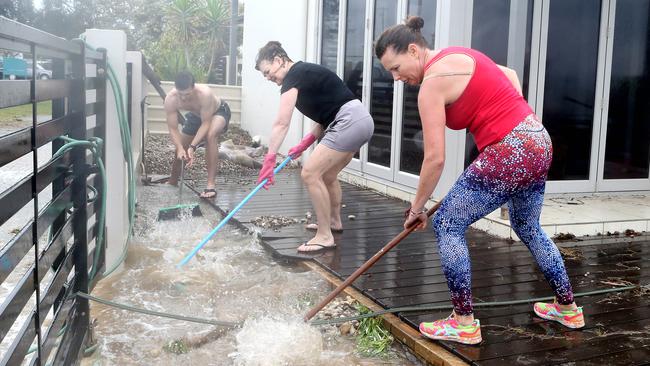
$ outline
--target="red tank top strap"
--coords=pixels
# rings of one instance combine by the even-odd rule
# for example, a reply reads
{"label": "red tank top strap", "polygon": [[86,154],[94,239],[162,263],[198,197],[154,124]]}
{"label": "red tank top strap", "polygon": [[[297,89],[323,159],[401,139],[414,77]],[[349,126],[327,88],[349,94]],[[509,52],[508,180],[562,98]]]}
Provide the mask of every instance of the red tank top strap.
{"label": "red tank top strap", "polygon": [[441,50],[425,64],[424,69],[423,71],[426,72],[431,66],[434,63],[443,56],[447,53],[448,49],[443,49]]}

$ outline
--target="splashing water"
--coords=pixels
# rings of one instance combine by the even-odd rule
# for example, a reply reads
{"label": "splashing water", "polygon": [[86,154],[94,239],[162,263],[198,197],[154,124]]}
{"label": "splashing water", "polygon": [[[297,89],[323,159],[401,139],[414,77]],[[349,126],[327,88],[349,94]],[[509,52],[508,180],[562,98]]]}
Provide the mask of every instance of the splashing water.
{"label": "splashing water", "polygon": [[236,335],[237,345],[237,352],[230,355],[235,361],[235,365],[265,366],[289,364],[313,364],[319,359],[323,349],[323,342],[321,334],[317,329],[310,326],[299,320],[293,319],[274,319],[267,316],[260,319],[250,319],[246,321],[240,332]]}
{"label": "splashing water", "polygon": [[203,217],[187,217],[174,221],[156,222],[157,209],[178,203],[177,188],[167,186],[139,187],[138,217],[124,270],[100,281],[92,294],[113,301],[153,310],[216,320],[244,323],[240,329],[227,329],[127,312],[91,302],[91,316],[99,321],[95,331],[99,347],[92,357],[82,360],[82,365],[297,365],[411,365],[402,352],[385,359],[369,359],[355,355],[355,339],[305,324],[301,318],[314,303],[304,299],[322,299],[329,290],[327,283],[318,276],[299,267],[279,266],[262,248],[254,236],[233,229],[233,225],[227,225],[188,263],[180,270],[175,266],[212,228],[221,218],[208,205],[202,205]]}

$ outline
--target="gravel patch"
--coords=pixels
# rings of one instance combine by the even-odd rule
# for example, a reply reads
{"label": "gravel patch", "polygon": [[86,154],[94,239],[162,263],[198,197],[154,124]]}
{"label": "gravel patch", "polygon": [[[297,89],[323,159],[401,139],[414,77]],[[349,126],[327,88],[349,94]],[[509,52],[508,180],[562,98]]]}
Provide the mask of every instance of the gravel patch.
{"label": "gravel patch", "polygon": [[[326,305],[324,308],[315,315],[314,319],[321,320],[334,320],[338,318],[351,317],[359,315],[357,308],[360,305],[358,301],[349,296],[339,296]],[[342,323],[326,325],[322,325],[321,328],[324,333],[347,335],[356,335],[359,327],[359,320],[353,320]]]}
{"label": "gravel patch", "polygon": [[[171,165],[175,156],[175,148],[170,139],[169,135],[150,134],[147,138],[144,155],[145,168],[148,175],[161,175],[168,176],[171,171]],[[246,167],[225,159],[219,159],[217,165],[217,177],[223,177],[228,182],[234,182],[240,184],[249,184],[255,182],[251,182],[251,177],[256,177],[260,170]],[[197,184],[206,180],[207,169],[205,148],[199,148],[195,155],[195,160],[193,166],[185,169],[185,182],[192,184]],[[231,140],[233,144],[254,147],[255,145],[251,137],[247,132],[236,125],[230,125],[227,133],[219,137],[219,143],[229,140]],[[252,158],[262,164],[264,155],[259,156],[252,156]],[[295,163],[287,166],[285,169],[299,168],[299,164]],[[282,161],[285,157],[278,153],[278,161]]]}

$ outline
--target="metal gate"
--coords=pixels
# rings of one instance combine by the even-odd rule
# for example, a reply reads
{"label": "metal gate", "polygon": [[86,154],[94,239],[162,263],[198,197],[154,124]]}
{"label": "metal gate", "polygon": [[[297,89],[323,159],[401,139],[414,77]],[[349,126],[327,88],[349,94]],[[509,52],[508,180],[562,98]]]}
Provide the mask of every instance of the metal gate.
{"label": "metal gate", "polygon": [[[0,244],[0,284],[11,289],[0,301],[0,341],[3,351],[0,365],[26,363],[31,365],[76,363],[89,333],[89,313],[88,300],[73,295],[77,292],[90,292],[100,275],[89,281],[90,270],[102,274],[104,266],[104,242],[96,243],[98,213],[102,210],[99,198],[104,189],[96,166],[85,148],[75,147],[39,166],[39,148],[51,144],[52,154],[65,144],[59,137],[65,136],[78,140],[105,136],[106,52],[87,49],[81,41],[69,41],[10,20],[0,17],[0,49],[32,60],[32,75],[40,59],[51,62],[52,78],[43,80],[29,75],[23,80],[0,80],[0,109],[31,104],[32,120],[30,126],[0,136],[0,168],[31,154],[33,164],[22,179],[0,193],[0,226],[25,207],[33,208],[33,214],[6,244]],[[38,102],[51,101],[52,113],[45,121],[38,121]],[[39,194],[50,189],[52,198],[45,203]],[[95,260],[95,253],[98,249],[101,254]]]}

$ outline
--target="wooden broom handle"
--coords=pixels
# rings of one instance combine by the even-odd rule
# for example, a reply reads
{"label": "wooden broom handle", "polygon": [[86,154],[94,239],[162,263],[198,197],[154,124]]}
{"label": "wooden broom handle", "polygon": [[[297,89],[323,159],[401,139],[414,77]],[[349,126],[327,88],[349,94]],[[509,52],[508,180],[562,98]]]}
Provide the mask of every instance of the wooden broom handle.
{"label": "wooden broom handle", "polygon": [[[396,236],[380,250],[375,254],[353,273],[324,299],[319,304],[314,307],[305,315],[304,320],[306,322],[308,321],[322,309],[347,287],[372,266],[385,254],[398,244],[414,230],[417,224],[414,224],[405,229]],[[426,212],[427,217],[431,217],[440,206],[441,200]]]}

